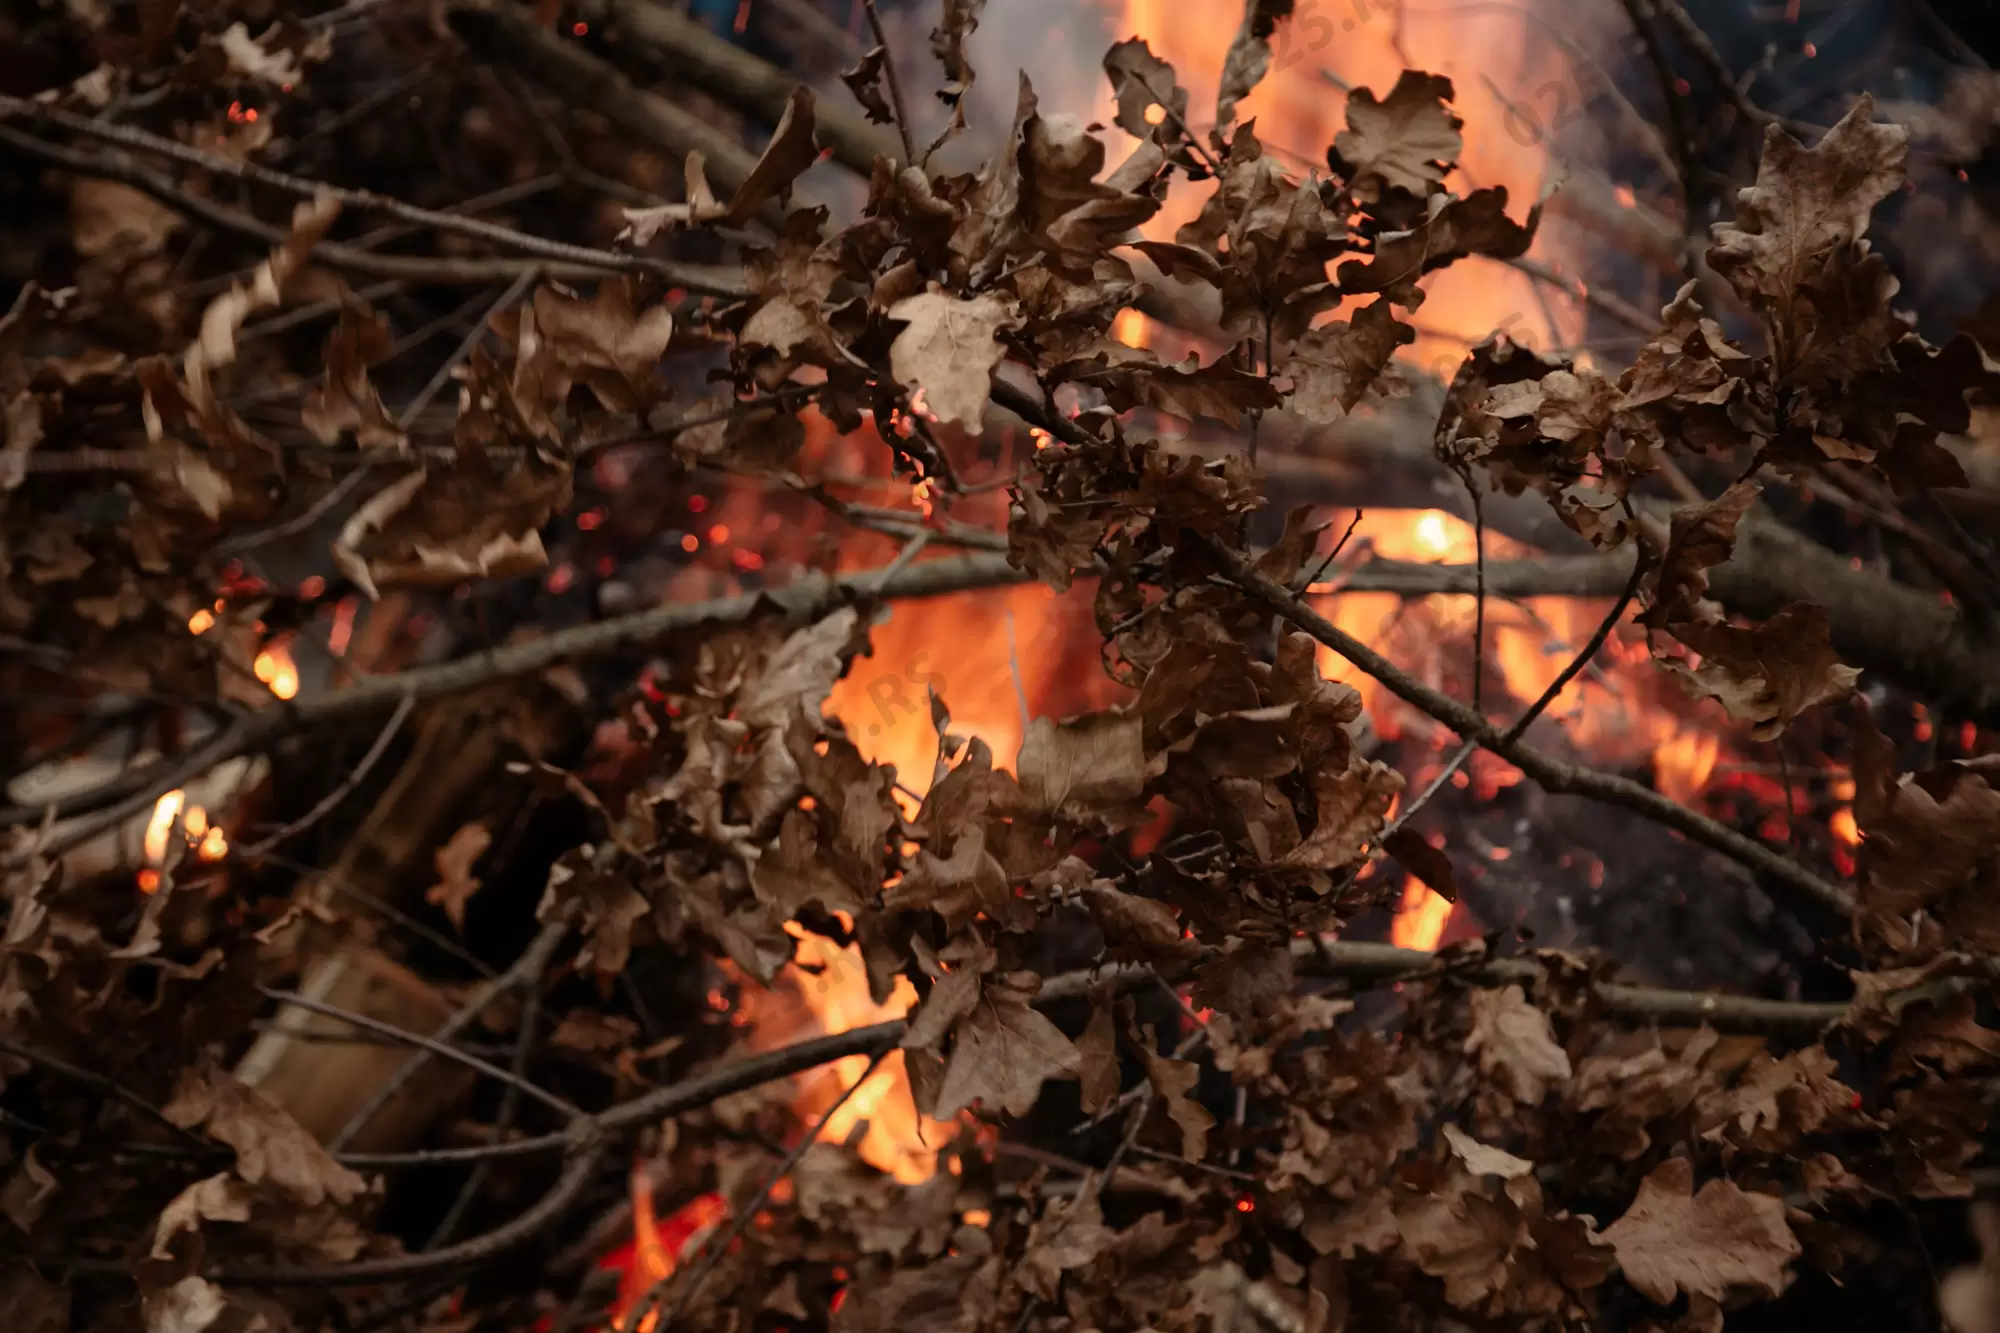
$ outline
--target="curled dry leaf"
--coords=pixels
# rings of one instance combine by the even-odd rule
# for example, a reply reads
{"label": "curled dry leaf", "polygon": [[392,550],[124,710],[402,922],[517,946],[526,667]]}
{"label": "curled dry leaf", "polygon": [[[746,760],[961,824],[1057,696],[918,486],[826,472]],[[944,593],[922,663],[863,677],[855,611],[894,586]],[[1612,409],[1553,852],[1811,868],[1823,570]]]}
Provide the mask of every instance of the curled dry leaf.
{"label": "curled dry leaf", "polygon": [[885,47],[877,45],[865,52],[852,67],[842,72],[840,78],[862,106],[870,122],[885,125],[894,123],[894,113],[885,95],[883,80],[887,52]]}
{"label": "curled dry leaf", "polygon": [[330,1200],[345,1204],[367,1188],[364,1179],[336,1161],[288,1111],[211,1062],[183,1071],[173,1098],[162,1109],[166,1118],[184,1129],[199,1128],[236,1151],[236,1175],[251,1185],[269,1182],[309,1208]]}
{"label": "curled dry leaf", "polygon": [[1533,1173],[1533,1163],[1478,1141],[1455,1125],[1446,1124],[1441,1130],[1452,1151],[1472,1174],[1497,1176],[1503,1179],[1514,1179]]}
{"label": "curled dry leaf", "polygon": [[1755,482],[1737,482],[1713,501],[1680,507],[1672,514],[1668,545],[1658,569],[1650,576],[1651,602],[1639,621],[1655,628],[1666,628],[1678,622],[1710,619],[1701,610],[1708,585],[1707,570],[1728,561],[1733,556],[1737,526],[1762,492]]}
{"label": "curled dry leaf", "polygon": [[369,375],[369,367],[389,358],[394,347],[387,319],[356,304],[343,304],[337,325],[323,345],[326,380],[307,397],[301,412],[302,424],[322,443],[331,444],[350,431],[361,449],[399,449],[407,444],[407,435],[389,415]]}
{"label": "curled dry leaf", "polygon": [[1625,1277],[1636,1289],[1660,1304],[1670,1303],[1679,1292],[1719,1301],[1733,1290],[1748,1289],[1768,1297],[1780,1294],[1789,1282],[1788,1264],[1801,1255],[1801,1245],[1785,1221],[1785,1205],[1778,1198],[1745,1192],[1729,1180],[1709,1180],[1698,1193],[1693,1190],[1693,1165],[1684,1158],[1673,1158],[1659,1166],[1646,1178],[1628,1211],[1602,1233],[1613,1248]]}
{"label": "curled dry leaf", "polygon": [[1291,380],[1292,390],[1286,401],[1292,411],[1312,422],[1331,423],[1353,410],[1388,367],[1398,349],[1415,341],[1416,329],[1395,319],[1390,301],[1382,298],[1362,308],[1348,321],[1336,321],[1313,328],[1293,344],[1289,358],[1280,364],[1279,371]]}
{"label": "curled dry leaf", "polygon": [[1179,127],[1187,124],[1188,93],[1179,85],[1173,66],[1156,55],[1142,38],[1132,37],[1114,44],[1106,53],[1102,63],[1116,100],[1115,124],[1136,138],[1167,142],[1179,139]]}
{"label": "curled dry leaf", "polygon": [[1761,740],[1773,739],[1807,708],[1849,696],[1860,674],[1858,669],[1841,665],[1830,642],[1827,611],[1816,603],[1793,603],[1760,625],[1741,627],[1724,624],[1683,623],[1670,627],[1675,637],[1702,656],[1700,665],[1690,670],[1682,664],[1668,663],[1697,697],[1715,698],[1731,715],[1753,723],[1752,735]]}
{"label": "curled dry leaf", "polygon": [[434,863],[439,882],[426,891],[426,901],[441,907],[456,929],[463,930],[465,908],[468,901],[482,886],[482,881],[472,873],[473,868],[492,843],[492,834],[482,822],[463,824],[445,844],[434,853]]}

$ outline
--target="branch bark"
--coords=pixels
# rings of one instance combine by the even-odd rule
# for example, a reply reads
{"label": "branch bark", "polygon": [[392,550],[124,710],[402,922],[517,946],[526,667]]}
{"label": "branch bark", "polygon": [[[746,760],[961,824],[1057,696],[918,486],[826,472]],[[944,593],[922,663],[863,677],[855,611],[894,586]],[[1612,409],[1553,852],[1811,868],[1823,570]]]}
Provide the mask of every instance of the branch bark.
{"label": "branch bark", "polygon": [[[666,153],[678,164],[692,151],[703,154],[707,177],[724,197],[734,193],[753,169],[757,157],[744,149],[733,135],[686,109],[636,87],[611,64],[537,26],[511,6],[487,5],[452,9],[450,25],[469,46],[510,65],[572,106],[594,112],[643,142]],[[759,216],[780,224],[785,211],[773,204]],[[793,207],[810,207],[816,202],[795,188]]]}
{"label": "branch bark", "polygon": [[[676,77],[760,119],[767,127],[776,125],[799,81],[796,76],[761,59],[654,0],[597,0],[584,8],[622,39],[620,51],[642,50],[649,53]],[[895,137],[878,129],[845,105],[822,100],[815,105],[814,120],[818,140],[838,162],[866,178],[872,174],[878,154],[898,163],[903,158]]]}

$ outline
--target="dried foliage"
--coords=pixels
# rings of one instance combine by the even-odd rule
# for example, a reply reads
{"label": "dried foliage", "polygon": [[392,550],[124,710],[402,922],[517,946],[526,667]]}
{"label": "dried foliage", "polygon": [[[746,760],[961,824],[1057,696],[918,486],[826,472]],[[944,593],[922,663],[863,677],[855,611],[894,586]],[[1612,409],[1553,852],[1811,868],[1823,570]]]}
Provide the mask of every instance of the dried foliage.
{"label": "dried foliage", "polygon": [[[1292,169],[1239,116],[1291,5],[1255,2],[1227,55],[1212,129],[1196,137],[1176,72],[1135,39],[1104,58],[1130,154],[1078,117],[1044,112],[1026,74],[996,152],[969,170],[879,157],[857,220],[785,202],[820,152],[813,95],[793,94],[755,166],[723,202],[690,153],[683,201],[637,207],[594,279],[522,278],[455,357],[449,422],[384,405],[389,326],[337,273],[358,244],[335,236],[355,201],[308,191],[258,264],[194,309],[159,270],[169,238],[224,208],[223,161],[260,162],[260,144],[184,130],[205,186],[124,170],[125,154],[189,169],[91,109],[181,83],[294,91],[327,56],[329,31],[282,19],[260,35],[146,3],[118,61],[36,103],[0,101],[9,135],[96,160],[102,179],[71,162],[78,286],[26,286],[0,325],[0,677],[9,695],[192,699],[224,719],[211,742],[11,819],[0,983],[8,1144],[6,1306],[19,1326],[188,1332],[357,1326],[401,1301],[425,1330],[552,1326],[577,1284],[556,1271],[489,1279],[495,1259],[565,1232],[587,1188],[619,1176],[607,1146],[637,1130],[737,1221],[650,1295],[665,1327],[873,1330],[1709,1328],[1863,1244],[1868,1203],[1969,1195],[2000,1034],[1983,1026],[2000,950],[2000,778],[1990,755],[1900,773],[1822,605],[1798,601],[1747,622],[1712,599],[1763,493],[1828,472],[1901,494],[1966,480],[1947,448],[2000,376],[1970,337],[1931,346],[1891,306],[1897,284],[1866,238],[1872,211],[1904,183],[1905,134],[1861,104],[1808,148],[1777,127],[1707,257],[1762,335],[1734,341],[1688,283],[1620,374],[1488,338],[1449,382],[1433,448],[1469,485],[1540,499],[1595,548],[1638,547],[1634,613],[1662,667],[1767,740],[1834,714],[1852,716],[1859,855],[1852,886],[1633,781],[1541,756],[1466,706],[1353,650],[1302,598],[1328,540],[1302,511],[1261,551],[1248,538],[1266,497],[1251,447],[1206,461],[1155,437],[1158,416],[1255,433],[1269,412],[1334,423],[1389,391],[1430,271],[1527,253],[1540,220],[1496,187],[1452,192],[1463,137],[1449,78],[1419,71],[1352,97],[1323,174]],[[576,771],[529,753],[506,776],[586,820],[539,887],[540,939],[431,1042],[431,1073],[456,1063],[506,1091],[465,1240],[416,1249],[382,1205],[392,1168],[427,1159],[359,1155],[229,1069],[316,937],[368,936],[308,875],[293,901],[244,901],[178,841],[143,901],[64,862],[98,811],[128,818],[217,764],[430,701],[677,633],[641,682],[583,705],[617,737],[614,760]],[[287,706],[251,686],[258,621],[281,624],[290,599],[230,574],[230,555],[313,506],[338,520],[326,566],[367,599],[543,572],[546,531],[608,440],[666,438],[682,463],[800,487],[809,415],[879,439],[939,507],[893,535],[964,539],[952,453],[996,418],[995,403],[1041,433],[1009,496],[1003,577],[1089,587],[1118,704],[1027,724],[1018,757],[952,730],[950,687],[931,699],[940,747],[919,796],[825,709],[902,581],[956,576],[914,541],[881,582],[718,604],[683,622],[609,620],[352,682]],[[1607,960],[1474,939],[1430,961],[1334,942],[1402,891],[1386,854],[1446,891],[1452,860],[1402,824],[1417,795],[1360,741],[1361,694],[1321,671],[1327,647],[1532,778],[1659,820],[1796,898],[1856,983],[1844,1012],[1620,990]],[[803,976],[809,941],[856,946],[875,1003],[915,996],[906,1020],[747,1058],[645,1039],[613,1001],[647,956],[769,984]],[[811,1135],[767,1084],[813,1064],[898,1050],[918,1113],[945,1126],[938,1172],[903,1184],[837,1141],[782,1154],[770,1135]],[[256,321],[306,290],[338,312],[284,439],[234,405],[254,384]],[[1114,338],[1113,319],[1142,296],[1137,261],[1213,295],[1230,354],[1173,361]],[[476,820],[421,851],[415,874],[456,928],[492,896],[506,828]],[[699,304],[638,258],[663,239],[741,240],[740,288]],[[996,1141],[1073,1096],[1103,1128],[1025,1178],[1000,1178]],[[954,132],[963,122],[979,0],[946,0],[932,39]],[[1692,460],[1720,460],[1741,478],[1715,498],[1649,521],[1643,488]],[[895,68],[877,46],[846,77],[872,120],[893,121]],[[543,982],[573,971],[583,994],[532,1062]],[[1140,235],[1177,178],[1206,192],[1171,242]],[[662,360],[707,357],[718,396],[675,403]],[[77,727],[9,710],[14,749],[70,746]],[[65,464],[108,449],[131,461],[82,504]],[[1051,962],[1050,939],[1095,939],[1086,977]],[[1178,1037],[1132,999],[1177,989]],[[522,1054],[480,1046],[479,1014]],[[1170,840],[1131,841],[1166,810]]]}

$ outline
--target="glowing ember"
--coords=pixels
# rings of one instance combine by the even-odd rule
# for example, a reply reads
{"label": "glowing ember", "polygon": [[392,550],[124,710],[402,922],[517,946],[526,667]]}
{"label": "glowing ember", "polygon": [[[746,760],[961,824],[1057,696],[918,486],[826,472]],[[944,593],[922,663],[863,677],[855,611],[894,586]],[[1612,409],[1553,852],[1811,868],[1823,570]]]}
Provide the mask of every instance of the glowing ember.
{"label": "glowing ember", "polygon": [[[623,1331],[631,1314],[654,1286],[671,1275],[682,1257],[699,1242],[703,1234],[723,1220],[727,1212],[725,1202],[716,1194],[700,1195],[662,1220],[656,1217],[650,1181],[643,1170],[635,1165],[630,1184],[633,1219],[633,1241],[600,1259],[598,1267],[623,1274],[611,1327]],[[657,1309],[641,1319],[633,1333],[651,1333],[658,1321]]]}
{"label": "glowing ember", "polygon": [[299,690],[300,680],[293,658],[285,647],[273,642],[260,651],[254,660],[253,671],[257,679],[265,684],[277,698],[288,700],[296,696]]}
{"label": "glowing ember", "polygon": [[141,846],[145,867],[138,872],[137,881],[142,892],[153,893],[161,883],[160,867],[165,864],[172,838],[178,829],[198,860],[212,862],[222,860],[228,853],[227,837],[219,824],[212,824],[204,808],[199,805],[187,806],[185,790],[175,789],[158,797],[143,834]]}
{"label": "glowing ember", "polygon": [[1117,341],[1133,348],[1147,348],[1150,344],[1150,328],[1148,318],[1137,310],[1128,308],[1120,310],[1114,318],[1110,335]]}

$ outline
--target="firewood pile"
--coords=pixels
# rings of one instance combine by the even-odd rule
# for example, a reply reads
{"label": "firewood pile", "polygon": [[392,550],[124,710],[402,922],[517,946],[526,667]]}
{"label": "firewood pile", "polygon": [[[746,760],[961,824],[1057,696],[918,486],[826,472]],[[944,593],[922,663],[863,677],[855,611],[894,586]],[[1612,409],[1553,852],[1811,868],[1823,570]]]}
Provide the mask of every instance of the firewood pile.
{"label": "firewood pile", "polygon": [[2000,1329],[1999,1173],[1990,1119],[2000,1062],[2000,314],[1985,296],[2000,84],[1942,18],[1893,29],[1894,74],[1839,63],[1880,5],[1802,41],[1816,82],[1737,48],[1801,16],[1659,0],[1439,14],[1256,0],[1223,9],[882,0],[347,0],[69,0],[0,18],[0,756],[1,1311],[26,1333],[1061,1331]]}

